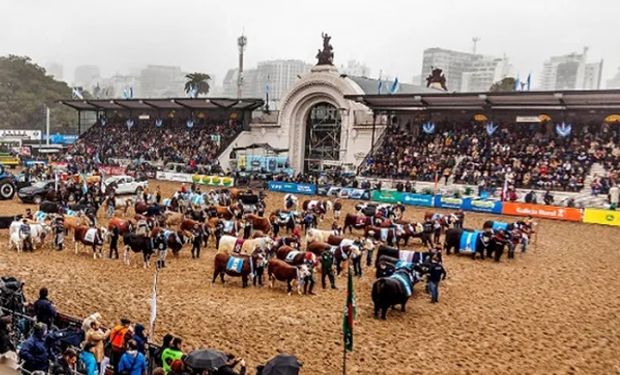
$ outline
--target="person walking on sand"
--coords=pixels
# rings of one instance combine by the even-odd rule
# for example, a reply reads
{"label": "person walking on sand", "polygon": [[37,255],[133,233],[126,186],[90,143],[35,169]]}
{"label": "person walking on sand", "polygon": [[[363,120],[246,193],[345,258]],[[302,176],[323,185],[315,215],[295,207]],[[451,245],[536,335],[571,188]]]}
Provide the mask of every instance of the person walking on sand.
{"label": "person walking on sand", "polygon": [[439,284],[441,280],[445,280],[447,273],[442,265],[436,256],[434,256],[429,267],[428,272],[428,287],[431,294],[431,303],[438,303],[439,293]]}

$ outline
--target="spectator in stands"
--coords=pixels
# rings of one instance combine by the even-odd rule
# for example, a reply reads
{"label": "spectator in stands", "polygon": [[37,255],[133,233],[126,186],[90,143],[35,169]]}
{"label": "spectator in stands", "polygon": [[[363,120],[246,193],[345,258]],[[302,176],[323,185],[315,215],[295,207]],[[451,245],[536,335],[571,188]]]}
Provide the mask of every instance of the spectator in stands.
{"label": "spectator in stands", "polygon": [[110,334],[110,330],[104,330],[100,327],[100,323],[95,320],[91,322],[90,327],[86,332],[85,337],[85,343],[93,346],[93,353],[97,364],[100,365],[105,356],[104,351],[104,341],[109,338]]}
{"label": "spectator in stands", "polygon": [[162,355],[165,349],[169,348],[174,337],[170,334],[166,334],[163,338],[161,347],[157,350],[154,353],[153,357],[155,364],[159,367],[163,367]]}
{"label": "spectator in stands", "polygon": [[46,324],[47,327],[51,327],[53,324],[57,315],[56,310],[52,302],[48,298],[48,289],[44,287],[39,290],[39,299],[33,304],[34,311],[37,321]]}
{"label": "spectator in stands", "polygon": [[145,333],[145,327],[141,324],[137,323],[134,328],[134,333],[132,337],[132,339],[136,342],[137,348],[137,349],[140,353],[145,354],[145,348],[147,340],[147,337]]}
{"label": "spectator in stands", "polygon": [[554,202],[554,198],[552,194],[551,194],[549,190],[547,190],[544,195],[543,200],[545,205],[552,205]]}
{"label": "spectator in stands", "polygon": [[122,318],[119,325],[115,326],[110,333],[109,337],[111,350],[110,354],[110,363],[115,370],[115,374],[119,374],[118,364],[122,356],[126,350],[126,345],[127,341],[131,338],[132,333],[130,327],[131,321],[125,318]]}
{"label": "spectator in stands", "polygon": [[47,373],[49,366],[49,354],[47,346],[45,344],[45,338],[47,331],[47,327],[45,323],[37,322],[34,327],[33,333],[23,344],[19,352],[19,356],[24,362],[22,368],[28,372],[41,371]]}
{"label": "spectator in stands", "polygon": [[79,356],[79,361],[80,359],[81,366],[85,371],[85,375],[99,375],[99,364],[94,354],[95,346],[94,344],[87,342],[83,347],[82,351]]}
{"label": "spectator in stands", "polygon": [[162,362],[164,371],[167,373],[170,371],[172,362],[176,360],[182,359],[184,355],[182,351],[182,342],[183,342],[181,338],[175,337],[172,341],[171,346],[162,351]]}
{"label": "spectator in stands", "polygon": [[136,342],[132,339],[127,342],[127,350],[122,356],[119,363],[118,368],[118,373],[122,374],[135,375],[145,375],[147,370],[147,363],[144,355],[137,350],[137,346]]}
{"label": "spectator in stands", "polygon": [[169,374],[167,375],[184,375],[188,374],[185,371],[185,366],[182,360],[174,360],[171,365],[171,371],[167,373]]}
{"label": "spectator in stands", "polygon": [[51,375],[74,375],[76,370],[76,366],[78,358],[76,351],[71,348],[67,348],[63,353],[62,357],[55,363],[50,372]]}
{"label": "spectator in stands", "polygon": [[[213,375],[246,375],[246,364],[244,359],[235,359],[234,355],[230,354],[227,354],[228,358],[228,362],[223,366],[213,373]],[[239,364],[240,368],[238,372],[233,369]]]}
{"label": "spectator in stands", "polygon": [[537,197],[535,191],[532,190],[526,194],[524,198],[525,203],[536,204],[537,202]]}
{"label": "spectator in stands", "polygon": [[12,319],[11,315],[4,315],[0,320],[0,357],[2,357],[9,352],[14,352],[16,349],[12,342],[10,338],[10,334]]}

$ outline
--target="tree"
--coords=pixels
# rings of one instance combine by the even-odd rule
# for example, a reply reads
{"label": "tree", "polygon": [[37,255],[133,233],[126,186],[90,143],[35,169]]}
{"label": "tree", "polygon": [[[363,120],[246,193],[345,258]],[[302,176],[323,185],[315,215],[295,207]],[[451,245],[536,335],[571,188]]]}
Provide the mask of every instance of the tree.
{"label": "tree", "polygon": [[516,79],[512,77],[505,77],[500,81],[496,82],[489,88],[489,92],[511,92],[515,91],[515,85]]}
{"label": "tree", "polygon": [[211,78],[208,74],[200,73],[196,72],[194,73],[188,74],[185,76],[187,80],[185,84],[185,92],[189,94],[192,90],[196,90],[196,96],[203,94],[205,95],[209,94],[210,86],[208,82]]}
{"label": "tree", "polygon": [[10,129],[44,129],[45,117],[44,107],[47,106],[51,109],[50,114],[51,130],[63,133],[74,133],[77,118],[73,109],[58,103],[59,100],[71,99],[71,88],[64,82],[58,81],[47,75],[45,69],[32,62],[29,57],[11,55],[0,57],[0,113],[0,127]]}

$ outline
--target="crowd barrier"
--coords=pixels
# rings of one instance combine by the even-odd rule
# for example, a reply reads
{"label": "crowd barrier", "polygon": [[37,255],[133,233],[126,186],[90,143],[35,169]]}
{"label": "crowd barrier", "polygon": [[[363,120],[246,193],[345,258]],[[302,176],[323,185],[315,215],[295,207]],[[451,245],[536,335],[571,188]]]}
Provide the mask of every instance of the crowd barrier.
{"label": "crowd barrier", "polygon": [[335,197],[347,199],[355,199],[370,200],[370,190],[360,189],[356,188],[342,187],[325,185],[323,186],[318,186],[317,195]]}
{"label": "crowd barrier", "polygon": [[313,195],[317,195],[317,188],[315,184],[299,183],[295,183],[279,181],[268,181],[268,189],[271,191],[291,193],[296,194]]}
{"label": "crowd barrier", "polygon": [[606,210],[601,209],[585,208],[583,216],[583,222],[586,223],[598,224],[614,226],[620,226],[620,211]]}
{"label": "crowd barrier", "polygon": [[230,187],[234,186],[234,178],[230,177],[222,177],[214,175],[205,175],[184,173],[180,173],[160,171],[156,173],[156,179],[161,180],[178,182],[189,183],[193,183],[217,187]]}

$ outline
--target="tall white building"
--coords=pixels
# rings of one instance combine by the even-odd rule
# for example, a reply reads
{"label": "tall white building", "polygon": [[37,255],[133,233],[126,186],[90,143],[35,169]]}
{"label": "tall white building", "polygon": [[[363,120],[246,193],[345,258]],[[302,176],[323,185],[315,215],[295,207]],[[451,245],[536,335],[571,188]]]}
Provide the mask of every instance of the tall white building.
{"label": "tall white building", "polygon": [[620,66],[615,76],[607,81],[606,84],[606,88],[609,89],[620,89]]}
{"label": "tall white building", "polygon": [[[300,60],[271,60],[258,63],[256,68],[244,70],[242,96],[246,97],[265,98],[268,87],[270,105],[272,109],[277,108],[277,104],[284,96],[287,92],[301,76],[309,72],[312,66]],[[230,69],[224,77],[222,93],[224,97],[235,97],[237,90],[237,83],[238,69]]]}
{"label": "tall white building", "polygon": [[474,63],[480,55],[439,48],[430,48],[423,51],[423,62],[421,75],[423,80],[430,74],[433,68],[441,68],[446,78],[446,83],[449,91],[459,91],[461,87],[463,73],[470,71]]}
{"label": "tall white building", "polygon": [[140,72],[140,83],[139,88],[134,87],[134,96],[138,96],[149,98],[174,97],[185,97],[184,87],[186,79],[185,77],[186,73],[182,71],[180,67],[175,66],[149,65]]}
{"label": "tall white building", "polygon": [[88,87],[87,88],[96,83],[96,82],[101,76],[99,67],[94,65],[84,65],[76,67],[74,75],[74,86]]}
{"label": "tall white building", "polygon": [[512,72],[512,66],[506,57],[500,58],[494,58],[478,55],[478,56],[468,71],[463,72],[461,79],[461,83],[460,92],[486,92],[496,82],[500,81],[504,78],[509,76]]}
{"label": "tall white building", "polygon": [[554,56],[545,61],[543,67],[540,84],[541,90],[564,90],[587,89],[600,89],[603,60],[597,63],[587,63],[587,56],[588,48],[584,46],[583,53],[578,53],[574,52],[566,55]]}
{"label": "tall white building", "polygon": [[363,77],[370,77],[370,68],[364,64],[355,60],[349,60],[346,66],[342,65],[339,69],[340,74],[345,74],[350,76]]}

